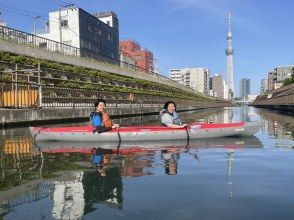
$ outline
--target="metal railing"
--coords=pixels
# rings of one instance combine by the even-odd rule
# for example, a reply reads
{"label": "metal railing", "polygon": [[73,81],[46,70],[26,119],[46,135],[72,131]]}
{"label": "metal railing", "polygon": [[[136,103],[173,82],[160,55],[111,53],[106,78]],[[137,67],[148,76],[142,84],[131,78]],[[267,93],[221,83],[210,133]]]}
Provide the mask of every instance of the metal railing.
{"label": "metal railing", "polygon": [[[41,37],[28,33],[14,29],[2,26],[0,26],[0,39],[6,40],[18,44],[22,44],[27,46],[31,46],[36,48],[43,49],[63,54],[72,56],[81,57],[81,53],[80,49],[72,46],[45,38]],[[124,69],[140,72],[151,75],[159,79],[161,79],[174,84],[178,84],[169,78],[159,74],[153,71],[148,70],[132,64],[115,59],[111,57],[105,56],[101,54],[96,54],[98,53],[94,52],[85,56],[99,62],[106,63],[117,66],[119,66]],[[191,88],[187,86],[181,85],[178,86],[184,86],[182,87],[191,91],[189,92],[196,92]],[[203,96],[207,96],[204,93]]]}
{"label": "metal railing", "polygon": [[64,54],[68,55],[79,56],[80,56],[80,52],[79,48],[73,47],[73,46],[62,43],[48,39],[31,34],[14,29],[2,26],[0,26],[0,38],[4,40],[5,40],[19,44],[23,44],[27,46],[38,47],[36,48],[44,49]]}

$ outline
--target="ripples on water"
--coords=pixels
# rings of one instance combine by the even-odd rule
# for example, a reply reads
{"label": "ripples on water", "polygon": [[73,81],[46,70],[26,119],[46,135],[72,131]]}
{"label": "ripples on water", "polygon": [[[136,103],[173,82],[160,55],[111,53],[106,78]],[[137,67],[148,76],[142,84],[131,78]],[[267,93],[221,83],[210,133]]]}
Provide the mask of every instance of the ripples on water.
{"label": "ripples on water", "polygon": [[[173,219],[293,219],[294,215],[293,207],[294,157],[293,150],[294,118],[268,110],[249,108],[224,108],[226,109],[187,113],[182,113],[183,121],[199,121],[220,122],[262,120],[264,128],[253,137],[241,138],[223,138],[191,141],[188,145],[186,141],[126,144],[120,148],[118,153],[89,144],[71,143],[66,147],[57,142],[37,147],[32,141],[27,128],[3,130],[1,135],[0,184],[0,218],[11,219]],[[116,120],[121,124],[158,124],[157,115]],[[96,165],[92,165],[91,160],[96,155]]]}

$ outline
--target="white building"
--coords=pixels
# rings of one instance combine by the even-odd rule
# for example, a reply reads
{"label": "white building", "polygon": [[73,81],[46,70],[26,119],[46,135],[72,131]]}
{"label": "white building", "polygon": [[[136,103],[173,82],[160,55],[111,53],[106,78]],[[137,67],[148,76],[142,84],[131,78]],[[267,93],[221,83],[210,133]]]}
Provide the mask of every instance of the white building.
{"label": "white building", "polygon": [[55,186],[54,191],[52,196],[53,201],[52,216],[55,219],[81,219],[83,215],[84,211],[85,202],[84,197],[84,190],[82,182],[83,176],[83,172],[76,172],[72,175],[74,175],[75,180],[69,181],[54,181]]}
{"label": "white building", "polygon": [[[67,50],[67,45],[78,48],[80,56],[85,56],[104,61],[119,61],[119,36],[117,15],[115,13],[111,12],[96,13],[92,15],[78,7],[72,7],[68,8],[63,8],[57,11],[51,12],[49,14],[49,19],[46,23],[46,29],[41,31],[37,30],[37,35],[44,38],[57,42],[62,43],[65,45],[56,44],[44,41],[41,46],[46,47],[50,50]],[[56,47],[58,48],[51,48]]]}
{"label": "white building", "polygon": [[202,93],[209,94],[209,82],[210,74],[208,69],[204,68],[184,68],[182,69],[170,69],[170,78],[175,81],[184,85],[186,85],[192,88],[193,89],[198,91]]}
{"label": "white building", "polygon": [[7,27],[7,23],[4,21],[0,20],[0,26]]}
{"label": "white building", "polygon": [[182,84],[182,82],[181,69],[170,69],[169,72],[169,78],[181,84]]}
{"label": "white building", "polygon": [[268,85],[267,84],[267,80],[266,79],[262,79],[261,81],[261,85],[260,92],[261,95],[267,92],[267,89]]}
{"label": "white building", "polygon": [[224,99],[229,100],[229,89],[227,84],[224,80],[223,82],[223,87],[224,91],[223,95],[224,93]]}

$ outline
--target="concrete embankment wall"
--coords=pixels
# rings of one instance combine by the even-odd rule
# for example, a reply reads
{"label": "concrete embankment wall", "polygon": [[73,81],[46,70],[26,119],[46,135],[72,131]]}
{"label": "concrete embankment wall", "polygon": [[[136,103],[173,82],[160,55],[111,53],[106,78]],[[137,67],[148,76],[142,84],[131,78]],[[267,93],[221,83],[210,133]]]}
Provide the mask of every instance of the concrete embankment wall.
{"label": "concrete embankment wall", "polygon": [[[87,120],[89,117],[89,113],[95,109],[93,108],[45,108],[43,109],[4,109],[0,110],[0,116],[1,122],[0,127],[4,128],[7,127],[15,127],[25,125],[33,125],[49,123],[56,123],[69,121],[72,122],[77,122]],[[162,107],[163,106],[136,106],[132,107],[128,106],[122,106],[120,107],[108,107],[107,111],[113,118],[124,117],[158,114]],[[187,111],[200,109],[211,108],[211,107],[198,106],[200,107],[188,108],[184,108],[178,107],[178,111]]]}
{"label": "concrete embankment wall", "polygon": [[252,104],[253,106],[257,107],[266,108],[284,111],[289,112],[293,112],[294,110],[294,84],[290,84],[290,85],[282,87],[278,89],[269,92],[258,97]]}

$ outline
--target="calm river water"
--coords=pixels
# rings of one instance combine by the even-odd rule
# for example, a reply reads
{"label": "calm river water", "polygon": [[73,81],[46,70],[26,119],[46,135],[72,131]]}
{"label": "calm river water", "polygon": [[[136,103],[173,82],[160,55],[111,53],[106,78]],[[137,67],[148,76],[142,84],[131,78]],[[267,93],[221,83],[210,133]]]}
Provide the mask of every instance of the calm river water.
{"label": "calm river water", "polygon": [[[213,122],[263,121],[263,127],[254,137],[242,138],[228,138],[192,141],[187,145],[186,141],[158,143],[149,143],[143,148],[142,143],[136,143],[125,150],[121,149],[118,154],[105,149],[101,146],[59,146],[58,142],[43,146],[35,146],[29,134],[28,128],[20,128],[0,130],[0,219],[141,219],[226,219],[294,219],[294,165],[294,117],[283,115],[273,111],[248,107],[238,107],[185,113],[180,113],[184,122],[198,121]],[[117,123],[124,125],[159,124],[157,116],[136,117],[138,118],[117,119]],[[92,165],[91,159],[95,153],[96,166]]]}

